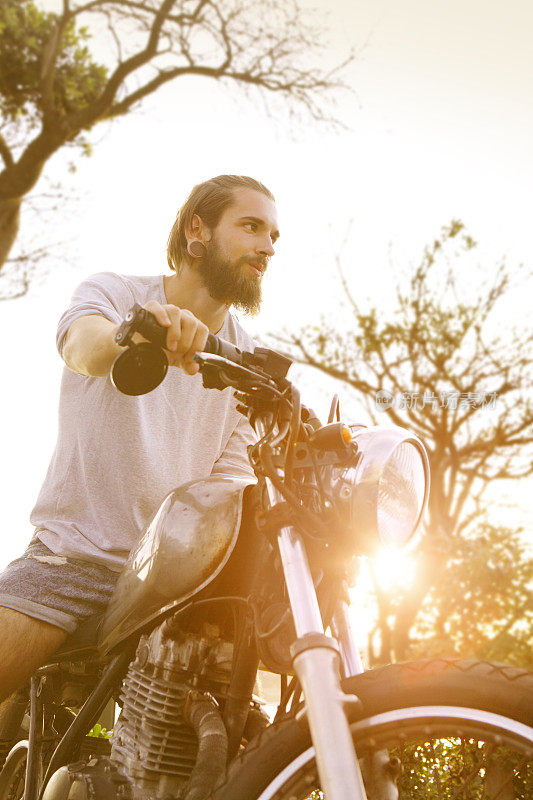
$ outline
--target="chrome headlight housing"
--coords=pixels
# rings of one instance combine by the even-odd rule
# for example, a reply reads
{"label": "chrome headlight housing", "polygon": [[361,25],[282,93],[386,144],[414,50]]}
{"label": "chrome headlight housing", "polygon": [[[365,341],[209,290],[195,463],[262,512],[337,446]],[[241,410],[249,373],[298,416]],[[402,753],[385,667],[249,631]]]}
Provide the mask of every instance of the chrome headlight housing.
{"label": "chrome headlight housing", "polygon": [[426,450],[420,439],[409,431],[398,427],[384,429],[380,426],[366,427],[355,425],[349,426],[353,437],[354,455],[353,462],[331,468],[330,481],[331,492],[336,507],[341,516],[344,532],[354,543],[354,551],[367,552],[375,548],[379,542],[385,545],[400,546],[406,543],[416,531],[428,502],[430,481],[429,462]]}

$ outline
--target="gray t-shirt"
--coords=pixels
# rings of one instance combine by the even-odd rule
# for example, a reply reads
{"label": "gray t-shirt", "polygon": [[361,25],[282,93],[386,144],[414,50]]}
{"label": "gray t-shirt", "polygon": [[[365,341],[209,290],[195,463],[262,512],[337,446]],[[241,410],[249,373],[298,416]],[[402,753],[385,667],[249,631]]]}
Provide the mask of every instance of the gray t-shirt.
{"label": "gray t-shirt", "polygon": [[[203,388],[201,374],[191,376],[171,366],[164,381],[153,392],[140,396],[126,396],[118,392],[107,377],[84,377],[65,367],[61,386],[57,443],[45,480],[30,518],[40,540],[56,554],[96,562],[118,571],[167,494],[181,484],[216,473],[256,480],[248,461],[246,447],[257,438],[247,419],[237,411],[232,389],[219,390]],[[105,272],[92,275],[76,289],[69,307],[60,319],[57,334],[57,346],[60,354],[71,322],[84,315],[100,314],[118,325],[135,301],[143,306],[150,300],[166,303],[163,276],[126,276]],[[218,335],[244,350],[254,350],[255,342],[229,313]]]}

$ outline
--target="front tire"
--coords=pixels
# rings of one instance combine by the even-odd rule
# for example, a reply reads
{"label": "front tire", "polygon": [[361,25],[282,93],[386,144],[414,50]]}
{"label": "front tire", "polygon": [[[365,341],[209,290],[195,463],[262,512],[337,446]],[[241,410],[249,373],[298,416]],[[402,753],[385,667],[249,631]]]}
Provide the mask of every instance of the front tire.
{"label": "front tire", "polygon": [[24,794],[26,765],[28,750],[28,740],[19,740],[9,752],[0,775],[0,800],[22,800]]}
{"label": "front tire", "polygon": [[[533,796],[533,675],[522,669],[474,661],[440,659],[390,665],[363,673],[344,682],[344,691],[358,695],[365,713],[351,724],[355,745],[360,758],[385,748],[403,763],[403,773],[398,784],[400,800],[530,800]],[[291,717],[271,726],[247,747],[230,766],[225,781],[212,795],[212,800],[300,800],[320,797],[313,749],[308,732]]]}

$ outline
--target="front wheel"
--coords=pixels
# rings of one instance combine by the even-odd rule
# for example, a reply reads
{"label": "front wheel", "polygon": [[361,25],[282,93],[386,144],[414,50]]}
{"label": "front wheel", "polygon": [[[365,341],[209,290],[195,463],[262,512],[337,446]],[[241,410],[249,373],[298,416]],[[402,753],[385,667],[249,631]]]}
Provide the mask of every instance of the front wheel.
{"label": "front wheel", "polygon": [[[441,659],[390,665],[364,673],[344,682],[344,691],[358,695],[363,704],[364,713],[351,723],[355,747],[362,764],[369,763],[379,753],[388,752],[389,763],[402,766],[397,788],[399,800],[531,800],[533,793],[533,674],[518,668],[473,661]],[[230,767],[225,781],[214,793],[211,800],[318,800],[321,796],[313,749],[308,732],[292,717],[271,726],[249,745]],[[368,800],[381,800],[377,793],[367,786]]]}
{"label": "front wheel", "polygon": [[22,800],[24,794],[26,765],[28,749],[28,740],[21,740],[10,750],[0,774],[0,800]]}

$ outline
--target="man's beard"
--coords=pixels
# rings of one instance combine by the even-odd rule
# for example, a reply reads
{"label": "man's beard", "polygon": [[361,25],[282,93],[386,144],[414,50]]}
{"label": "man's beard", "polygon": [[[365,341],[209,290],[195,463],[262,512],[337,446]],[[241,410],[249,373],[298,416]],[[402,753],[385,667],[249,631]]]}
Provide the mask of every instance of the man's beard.
{"label": "man's beard", "polygon": [[207,252],[197,267],[202,277],[204,284],[212,298],[227,305],[231,305],[253,316],[259,312],[262,298],[261,281],[259,277],[246,268],[249,257],[244,257],[234,262],[228,261],[215,242],[207,244]]}

